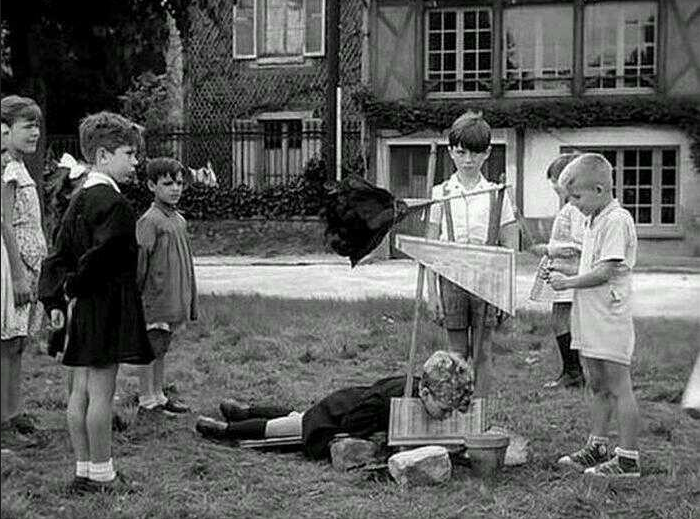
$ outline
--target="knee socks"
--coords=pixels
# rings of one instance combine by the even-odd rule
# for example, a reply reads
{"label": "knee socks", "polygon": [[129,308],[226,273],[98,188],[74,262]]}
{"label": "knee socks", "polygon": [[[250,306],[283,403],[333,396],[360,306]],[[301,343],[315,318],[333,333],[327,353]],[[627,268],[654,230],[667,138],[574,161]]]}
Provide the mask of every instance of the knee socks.
{"label": "knee socks", "polygon": [[578,351],[571,349],[571,333],[566,333],[557,336],[556,339],[562,360],[563,372],[573,375],[578,375],[582,373],[582,370],[579,358]]}
{"label": "knee socks", "polygon": [[229,423],[227,429],[227,436],[237,439],[261,439],[265,438],[265,431],[268,419],[260,418],[252,418],[241,421]]}

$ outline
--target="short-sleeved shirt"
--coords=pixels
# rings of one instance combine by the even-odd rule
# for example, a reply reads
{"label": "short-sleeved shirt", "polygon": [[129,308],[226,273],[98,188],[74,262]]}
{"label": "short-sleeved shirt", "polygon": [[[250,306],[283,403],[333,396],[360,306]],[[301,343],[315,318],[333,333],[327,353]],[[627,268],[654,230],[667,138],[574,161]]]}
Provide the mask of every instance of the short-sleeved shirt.
{"label": "short-sleeved shirt", "polygon": [[593,220],[589,220],[584,232],[579,275],[588,273],[605,261],[617,261],[618,265],[616,272],[608,282],[594,287],[575,289],[572,310],[572,348],[579,350],[584,357],[601,359],[629,365],[634,348],[635,336],[631,307],[633,291],[632,280],[632,271],[636,263],[637,245],[637,236],[634,222],[629,212],[621,207],[617,200],[612,200]]}
{"label": "short-sleeved shirt", "polygon": [[179,212],[155,201],[138,221],[136,227],[136,235],[139,246],[139,258],[137,275],[138,285],[141,290],[147,327],[164,329],[172,331],[177,325],[197,318],[197,295],[191,249],[187,232],[187,222]]}
{"label": "short-sleeved shirt", "polygon": [[[491,194],[487,192],[469,197],[453,199],[449,201],[453,224],[455,242],[482,244],[486,242],[489,222]],[[467,190],[459,180],[458,173],[455,172],[450,178],[438,185],[433,187],[432,194],[432,199],[439,199],[495,187],[496,185],[482,176],[477,184],[471,190]],[[448,234],[445,213],[439,205],[434,205],[431,210],[431,223],[440,223],[441,232],[440,239],[444,241],[448,241]],[[503,204],[501,215],[501,226],[514,222],[515,218],[507,192]],[[441,221],[437,221],[441,215]]]}

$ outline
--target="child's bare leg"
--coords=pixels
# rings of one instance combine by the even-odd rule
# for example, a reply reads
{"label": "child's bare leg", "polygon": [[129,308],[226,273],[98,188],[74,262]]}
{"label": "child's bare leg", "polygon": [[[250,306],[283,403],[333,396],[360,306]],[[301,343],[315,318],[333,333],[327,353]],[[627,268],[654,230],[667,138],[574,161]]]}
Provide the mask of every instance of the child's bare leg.
{"label": "child's bare leg", "polygon": [[0,420],[3,424],[10,419],[9,411],[10,407],[9,396],[10,368],[11,361],[10,348],[13,347],[12,343],[13,339],[2,340],[0,347]]}
{"label": "child's bare leg", "polygon": [[21,399],[21,375],[22,361],[23,337],[16,337],[12,339],[3,341],[2,346],[2,354],[1,358],[2,364],[2,422],[10,420],[19,414]]}
{"label": "child's bare leg", "polygon": [[604,361],[598,359],[584,358],[589,376],[588,386],[590,397],[590,403],[592,423],[592,429],[591,434],[596,437],[607,438],[609,431],[609,424],[613,408],[612,406],[614,399],[608,389],[606,382],[606,375]]}
{"label": "child's bare leg", "polygon": [[105,368],[87,368],[87,390],[89,397],[86,418],[86,423],[90,449],[90,463],[107,463],[111,457],[112,429],[112,402],[115,390],[118,365],[112,365]]}
{"label": "child's bare leg", "polygon": [[449,330],[448,328],[447,333],[449,344],[449,350],[462,356],[467,357],[469,353],[467,343],[467,330],[465,329]]}
{"label": "child's bare leg", "polygon": [[157,387],[154,382],[155,376],[155,360],[153,362],[147,365],[138,367],[139,387],[139,405],[146,408],[151,408],[157,406],[155,388]]}
{"label": "child's bare leg", "polygon": [[638,449],[638,436],[640,424],[640,416],[636,400],[633,391],[629,366],[624,365],[612,362],[606,362],[606,381],[616,403],[619,431],[620,429],[620,445],[622,449],[634,451]]}
{"label": "child's bare leg", "polygon": [[67,417],[68,429],[70,436],[76,459],[79,462],[85,462],[89,461],[89,443],[86,422],[86,417],[88,405],[87,380],[88,381],[87,368],[81,367],[71,368],[68,381],[69,391],[69,395],[67,409]]}
{"label": "child's bare leg", "polygon": [[158,401],[159,404],[164,404],[165,397],[163,389],[164,387],[164,372],[165,368],[164,365],[165,353],[155,359],[152,364],[153,366],[153,393]]}

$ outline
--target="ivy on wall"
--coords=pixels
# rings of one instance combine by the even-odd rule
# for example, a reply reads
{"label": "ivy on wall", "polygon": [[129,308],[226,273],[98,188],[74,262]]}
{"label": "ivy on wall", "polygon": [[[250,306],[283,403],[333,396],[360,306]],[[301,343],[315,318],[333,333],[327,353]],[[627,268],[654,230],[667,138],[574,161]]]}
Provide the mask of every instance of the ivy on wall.
{"label": "ivy on wall", "polygon": [[378,99],[370,90],[364,89],[355,95],[369,123],[377,128],[394,129],[405,135],[424,130],[442,131],[450,126],[454,120],[468,109],[480,111],[492,127],[499,127],[520,129],[581,128],[595,126],[664,125],[675,126],[688,134],[691,140],[691,153],[697,173],[700,173],[700,97],[688,98],[677,98],[657,96],[618,96],[603,98],[582,98],[523,100],[514,99],[455,101],[417,100],[385,101]]}

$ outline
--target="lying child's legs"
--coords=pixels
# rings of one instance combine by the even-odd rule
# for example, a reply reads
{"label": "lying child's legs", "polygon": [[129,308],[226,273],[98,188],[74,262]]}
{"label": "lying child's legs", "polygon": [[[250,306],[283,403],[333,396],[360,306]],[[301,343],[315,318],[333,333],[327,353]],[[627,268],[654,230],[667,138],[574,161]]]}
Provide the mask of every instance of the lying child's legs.
{"label": "lying child's legs", "polygon": [[68,429],[76,460],[76,477],[88,478],[88,463],[90,459],[89,452],[89,444],[86,420],[88,401],[88,393],[87,386],[88,376],[87,372],[88,368],[82,367],[71,368],[68,375],[68,388],[69,394],[66,414],[67,418]]}
{"label": "lying child's legs", "polygon": [[302,436],[302,425],[303,413],[295,412],[295,411],[283,417],[268,420],[265,429],[265,437],[268,438],[284,437],[289,436]]}
{"label": "lying child's legs", "polygon": [[90,450],[90,479],[101,482],[112,481],[115,477],[112,461],[111,445],[112,441],[112,405],[116,384],[116,378],[119,365],[111,365],[103,368],[87,368],[87,382],[88,404],[86,414],[86,425]]}

